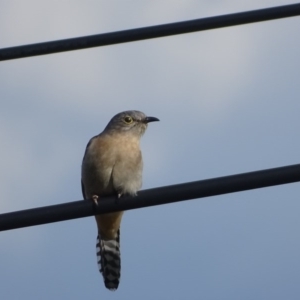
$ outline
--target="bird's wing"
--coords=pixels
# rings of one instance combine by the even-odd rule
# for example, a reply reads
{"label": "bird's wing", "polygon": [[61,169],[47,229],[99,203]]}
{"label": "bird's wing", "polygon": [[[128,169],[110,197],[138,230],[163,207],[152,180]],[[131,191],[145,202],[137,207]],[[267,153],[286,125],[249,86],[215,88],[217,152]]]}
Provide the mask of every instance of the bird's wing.
{"label": "bird's wing", "polygon": [[85,190],[84,185],[82,179],[81,182],[81,188],[83,197],[86,201]]}

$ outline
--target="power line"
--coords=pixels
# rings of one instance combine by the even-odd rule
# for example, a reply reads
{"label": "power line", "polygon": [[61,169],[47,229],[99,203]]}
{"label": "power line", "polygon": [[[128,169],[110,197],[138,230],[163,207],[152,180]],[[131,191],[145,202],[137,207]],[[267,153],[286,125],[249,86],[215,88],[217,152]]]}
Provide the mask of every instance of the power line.
{"label": "power line", "polygon": [[98,207],[91,201],[84,200],[44,207],[8,213],[0,215],[0,231],[50,223],[79,218],[91,216],[97,214],[103,214],[123,210],[127,210],[158,205],[224,194],[254,189],[284,184],[300,181],[300,164],[294,165],[228,176],[163,187],[140,191],[136,197],[123,197],[117,201],[115,197],[106,197],[100,199]]}
{"label": "power line", "polygon": [[102,34],[74,38],[34,44],[6,48],[0,49],[0,61],[27,57],[69,51],[82,49],[116,44],[136,41],[174,35],[219,28],[238,25],[271,20],[295,16],[300,15],[300,3],[269,8],[243,12],[199,19],[187,21],[147,27]]}

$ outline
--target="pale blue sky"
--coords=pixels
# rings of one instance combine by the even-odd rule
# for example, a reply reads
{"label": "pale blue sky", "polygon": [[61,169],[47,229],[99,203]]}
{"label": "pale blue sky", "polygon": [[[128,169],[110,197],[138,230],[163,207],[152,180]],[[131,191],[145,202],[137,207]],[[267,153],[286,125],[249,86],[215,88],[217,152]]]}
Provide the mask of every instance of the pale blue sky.
{"label": "pale blue sky", "polygon": [[[67,202],[82,199],[80,184],[80,166],[86,144],[90,138],[100,132],[115,113],[134,108],[159,118],[162,122],[150,124],[142,142],[144,161],[144,188],[149,188],[299,163],[300,149],[299,131],[300,125],[300,17],[285,19],[132,43],[9,61],[0,62],[0,171],[1,213]],[[121,229],[122,275],[119,289],[113,293],[105,289],[102,278],[97,269],[95,250],[96,228],[93,217],[4,232],[0,233],[0,299],[170,299],[174,300],[191,299],[257,299],[300,299],[300,243],[299,234],[300,184],[287,185],[126,212]],[[298,2],[281,0],[221,1],[76,1],[1,0],[0,5],[0,48],[206,17]]]}

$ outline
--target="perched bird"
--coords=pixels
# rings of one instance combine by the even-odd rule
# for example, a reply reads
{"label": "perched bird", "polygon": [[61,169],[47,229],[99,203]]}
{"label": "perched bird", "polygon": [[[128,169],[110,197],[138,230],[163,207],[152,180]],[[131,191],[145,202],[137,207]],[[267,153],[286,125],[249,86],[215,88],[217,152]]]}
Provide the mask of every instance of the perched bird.
{"label": "perched bird", "polygon": [[[82,191],[84,199],[91,199],[97,204],[101,197],[115,195],[118,199],[123,195],[129,195],[134,196],[141,187],[142,183],[142,171],[143,165],[142,156],[140,148],[140,139],[146,129],[149,122],[160,121],[154,117],[148,117],[143,113],[139,111],[125,111],[114,116],[110,121],[102,133],[92,138],[87,145],[82,164]],[[116,290],[119,284],[121,264],[120,257],[120,225],[123,212],[116,212],[114,213],[104,214],[95,216],[98,229],[98,233],[96,245],[98,265],[99,269],[103,276],[105,285],[109,290]]]}

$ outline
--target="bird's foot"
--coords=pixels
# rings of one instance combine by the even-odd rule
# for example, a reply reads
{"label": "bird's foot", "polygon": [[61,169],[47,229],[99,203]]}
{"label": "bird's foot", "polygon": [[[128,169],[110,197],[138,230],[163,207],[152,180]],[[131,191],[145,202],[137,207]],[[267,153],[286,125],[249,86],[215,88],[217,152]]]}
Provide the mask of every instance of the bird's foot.
{"label": "bird's foot", "polygon": [[98,206],[98,202],[99,196],[97,195],[93,195],[92,198],[93,202]]}
{"label": "bird's foot", "polygon": [[119,199],[123,196],[122,195],[121,193],[118,193],[116,198],[115,199],[115,203],[118,204],[119,203]]}

